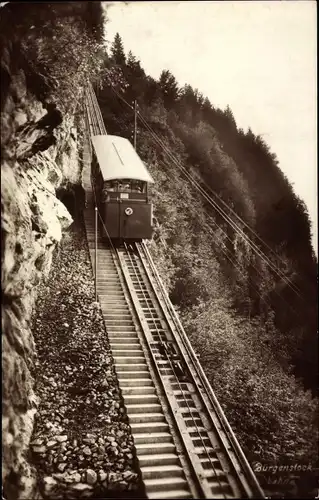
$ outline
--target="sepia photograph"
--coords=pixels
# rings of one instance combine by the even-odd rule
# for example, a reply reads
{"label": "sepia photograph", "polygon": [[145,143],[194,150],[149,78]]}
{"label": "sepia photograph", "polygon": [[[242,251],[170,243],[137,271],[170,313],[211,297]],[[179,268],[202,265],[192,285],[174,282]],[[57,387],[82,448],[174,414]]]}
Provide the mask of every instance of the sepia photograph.
{"label": "sepia photograph", "polygon": [[1,126],[2,433],[2,500],[207,499],[319,499],[318,308],[317,120],[317,6],[315,0],[79,1],[0,2]]}

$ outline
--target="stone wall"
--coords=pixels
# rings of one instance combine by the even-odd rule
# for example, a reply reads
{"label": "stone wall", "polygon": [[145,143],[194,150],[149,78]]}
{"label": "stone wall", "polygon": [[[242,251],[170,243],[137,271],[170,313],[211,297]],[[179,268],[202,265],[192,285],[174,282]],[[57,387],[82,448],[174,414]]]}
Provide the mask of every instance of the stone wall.
{"label": "stone wall", "polygon": [[34,344],[30,324],[37,284],[49,273],[53,250],[72,221],[70,214],[56,196],[57,189],[71,190],[80,183],[81,172],[78,159],[76,127],[72,116],[64,116],[50,100],[50,86],[43,75],[34,74],[18,52],[18,44],[8,41],[1,54],[1,196],[2,218],[1,222],[2,304],[2,348],[3,406],[2,427],[3,437],[2,448],[3,458],[2,477],[4,497],[8,500],[37,498],[35,475],[28,461],[29,443],[33,427],[34,417],[38,403],[33,390],[34,385],[33,372],[35,359]]}

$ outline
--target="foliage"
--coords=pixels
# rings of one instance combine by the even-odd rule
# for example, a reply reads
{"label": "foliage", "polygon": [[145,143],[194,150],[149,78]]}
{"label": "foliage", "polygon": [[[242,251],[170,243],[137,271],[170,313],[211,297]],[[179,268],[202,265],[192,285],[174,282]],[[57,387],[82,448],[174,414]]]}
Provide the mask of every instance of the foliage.
{"label": "foliage", "polygon": [[[315,456],[314,436],[316,427],[315,412],[317,401],[305,388],[315,389],[317,368],[315,290],[317,264],[311,248],[309,218],[305,205],[294,193],[289,183],[279,168],[277,159],[263,139],[252,132],[239,129],[229,105],[225,110],[217,109],[196,89],[187,84],[181,89],[169,70],[163,71],[158,80],[146,75],[137,58],[130,52],[124,64],[116,65],[110,60],[108,70],[112,75],[105,80],[98,97],[108,132],[131,138],[134,119],[133,110],[125,103],[137,98],[140,112],[151,129],[138,120],[137,151],[146,163],[155,181],[153,189],[154,213],[156,223],[151,249],[161,276],[173,302],[180,312],[186,331],[198,353],[205,371],[220,399],[232,424],[251,460],[277,460],[283,454],[313,461]],[[214,202],[214,208],[186,178],[189,174],[206,189]],[[242,234],[247,234],[259,249],[257,254]],[[267,263],[268,258],[281,272],[274,271]],[[159,142],[165,145],[166,153]]]}
{"label": "foliage", "polygon": [[[146,75],[137,58],[130,51],[126,61],[114,66],[111,56],[108,72],[117,72],[117,77],[110,77],[100,96],[100,100],[107,127],[110,131],[131,138],[133,130],[132,110],[113,93],[112,86],[129,103],[139,95],[138,103],[140,111],[168,150],[168,155],[139,122],[138,149],[145,160],[157,166],[152,170],[159,187],[159,194],[155,196],[155,208],[163,237],[170,246],[172,252],[184,233],[190,254],[197,254],[202,237],[201,232],[205,229],[209,244],[233,292],[232,304],[239,314],[259,315],[264,323],[272,315],[276,334],[288,353],[296,375],[302,376],[306,386],[315,389],[315,377],[317,368],[316,305],[316,284],[317,264],[311,246],[310,221],[305,205],[294,193],[288,181],[279,168],[277,159],[261,136],[254,135],[250,128],[246,133],[238,127],[229,105],[224,111],[216,108],[196,89],[187,84],[180,88],[170,70],[163,70],[158,81]],[[190,258],[183,268],[176,267],[176,284],[179,288],[178,297],[188,288],[196,286],[184,277],[192,267]],[[186,173],[191,174],[205,189],[213,201],[209,203],[185,181]],[[117,33],[117,44],[124,53],[121,38]],[[185,203],[179,198],[183,191]],[[245,239],[248,235],[252,241],[252,245]],[[159,169],[166,175],[159,177]],[[174,226],[180,229],[175,235]],[[270,260],[275,267],[269,266]],[[257,247],[257,254],[252,246]]]}
{"label": "foliage", "polygon": [[[8,4],[5,14],[7,21],[14,19],[14,28],[11,33],[7,33],[8,37],[13,39],[19,45],[18,49],[35,75],[40,75],[50,88],[51,98],[58,104],[62,111],[73,113],[79,102],[88,78],[96,78],[100,72],[103,56],[103,27],[104,19],[103,10],[100,2],[86,2],[80,3],[67,2],[63,3],[32,4]],[[4,26],[5,33],[7,28]]]}
{"label": "foliage", "polygon": [[[290,373],[285,372],[274,356],[274,346],[269,345],[267,329],[258,318],[252,321],[239,319],[226,307],[223,299],[213,299],[210,303],[191,308],[182,318],[189,332],[191,341],[196,348],[209,380],[216,391],[228,418],[238,434],[248,456],[252,460],[275,462],[278,456],[284,456],[293,461],[300,460],[315,464],[317,457],[317,449],[315,436],[317,427],[317,401],[311,397],[310,392],[304,392],[301,386]],[[242,418],[245,412],[246,418]]]}
{"label": "foliage", "polygon": [[160,76],[158,84],[163,97],[163,101],[166,108],[168,109],[173,107],[177,100],[179,95],[179,91],[177,82],[174,76],[167,70],[163,70]]}
{"label": "foliage", "polygon": [[111,49],[111,58],[112,62],[116,65],[124,65],[126,61],[126,57],[124,51],[122,40],[119,34],[120,33],[116,33]]}

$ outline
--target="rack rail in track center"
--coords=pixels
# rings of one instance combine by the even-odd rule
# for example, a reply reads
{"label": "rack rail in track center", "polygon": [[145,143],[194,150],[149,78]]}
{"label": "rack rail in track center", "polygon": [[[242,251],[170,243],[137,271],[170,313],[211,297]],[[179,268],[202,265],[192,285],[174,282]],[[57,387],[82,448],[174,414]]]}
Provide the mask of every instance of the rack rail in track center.
{"label": "rack rail in track center", "polygon": [[[224,427],[219,415],[207,396],[193,366],[193,360],[182,345],[177,331],[173,332],[174,327],[172,319],[155,289],[152,277],[146,267],[149,263],[149,258],[145,253],[144,258],[141,250],[146,244],[126,245],[126,253],[123,258],[121,248],[117,251],[130,293],[145,333],[155,368],[163,386],[179,431],[182,437],[196,476],[205,497],[209,498],[216,495],[226,498],[231,497],[256,497],[263,498],[263,494],[247,462],[241,465],[237,455],[237,450]],[[175,354],[173,358],[167,353],[160,352],[160,344],[169,343]]]}
{"label": "rack rail in track center", "polygon": [[[184,339],[179,325],[172,313],[173,308],[163,290],[156,276],[157,272],[151,259],[145,244],[133,245],[115,249],[114,257],[118,264],[119,272],[124,278],[126,288],[130,296],[127,300],[131,301],[138,318],[140,329],[144,336],[148,351],[147,355],[151,361],[148,366],[152,377],[163,389],[170,415],[173,419],[175,428],[184,446],[195,479],[201,492],[199,497],[208,498],[264,498],[263,493],[209,385],[198,366],[198,361]],[[105,131],[100,115],[97,111],[95,94],[91,92],[88,99],[88,125],[91,135],[97,135]],[[99,253],[104,249],[99,243]],[[155,495],[149,498],[160,498]]]}

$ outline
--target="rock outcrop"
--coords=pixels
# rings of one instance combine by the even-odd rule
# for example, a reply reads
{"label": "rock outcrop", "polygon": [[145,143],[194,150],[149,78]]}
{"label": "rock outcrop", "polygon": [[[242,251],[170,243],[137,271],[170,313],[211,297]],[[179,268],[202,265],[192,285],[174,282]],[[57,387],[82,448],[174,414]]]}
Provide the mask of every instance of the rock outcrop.
{"label": "rock outcrop", "polygon": [[56,195],[58,189],[66,191],[79,185],[81,173],[78,158],[77,135],[72,116],[64,116],[54,103],[50,101],[50,86],[44,76],[34,73],[21,56],[17,57],[17,45],[8,41],[1,54],[1,196],[2,218],[1,226],[2,296],[2,353],[3,385],[2,451],[3,455],[2,480],[5,498],[25,499],[36,498],[34,473],[28,462],[29,445],[37,403],[33,388],[34,346],[30,323],[37,285],[49,272],[53,250],[72,221],[71,215]]}

